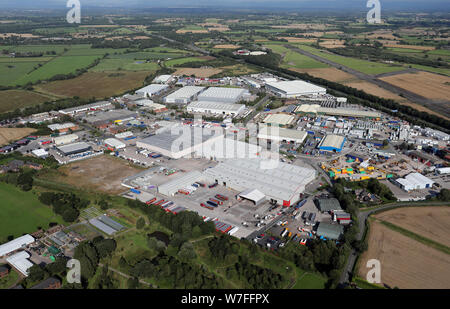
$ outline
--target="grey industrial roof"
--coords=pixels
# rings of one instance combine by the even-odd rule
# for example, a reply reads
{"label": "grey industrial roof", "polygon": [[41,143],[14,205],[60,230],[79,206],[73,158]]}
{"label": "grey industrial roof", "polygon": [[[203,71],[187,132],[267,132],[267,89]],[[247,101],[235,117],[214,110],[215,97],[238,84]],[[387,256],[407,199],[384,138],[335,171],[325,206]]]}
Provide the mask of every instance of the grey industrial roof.
{"label": "grey industrial roof", "polygon": [[144,87],[136,91],[136,93],[151,93],[151,94],[159,92],[168,88],[170,86],[166,85],[156,84],[151,84],[149,85]]}
{"label": "grey industrial roof", "polygon": [[203,173],[212,179],[221,179],[227,183],[227,186],[239,191],[243,191],[249,189],[256,188],[269,197],[274,197],[281,200],[291,200],[295,194],[304,191],[304,187],[315,178],[316,174],[314,169],[307,168],[279,162],[274,162],[275,166],[271,166],[267,161],[260,159],[229,159],[213,168],[208,169]]}
{"label": "grey industrial roof", "polygon": [[102,231],[107,234],[110,235],[114,234],[117,230],[114,229],[108,225],[107,225],[95,218],[89,220],[89,223]]}
{"label": "grey industrial roof", "polygon": [[303,141],[306,137],[307,136],[307,132],[301,130],[297,130],[281,128],[276,126],[261,126],[258,134],[258,138],[274,138],[280,140],[299,140]]}
{"label": "grey industrial roof", "polygon": [[104,215],[103,215],[99,217],[98,216],[98,220],[118,231],[125,229],[125,227],[121,224]]}
{"label": "grey industrial roof", "polygon": [[241,96],[247,92],[249,92],[245,89],[241,88],[236,88],[216,87],[210,87],[198,96],[200,98],[213,98],[231,100],[238,100]]}
{"label": "grey industrial roof", "polygon": [[87,122],[92,123],[100,121],[111,121],[127,119],[128,118],[137,116],[137,112],[133,111],[125,110],[121,109],[123,110],[113,110],[105,112],[101,112],[91,116],[85,118]]}
{"label": "grey industrial roof", "polygon": [[186,86],[172,93],[165,97],[165,99],[186,99],[191,97],[204,90],[205,88],[206,87],[192,86]]}
{"label": "grey industrial roof", "polygon": [[84,142],[79,142],[77,143],[70,144],[63,146],[57,147],[58,150],[64,153],[69,153],[73,152],[86,150],[91,148],[92,147],[88,144]]}
{"label": "grey industrial roof", "polygon": [[80,106],[75,107],[71,108],[63,109],[58,112],[69,113],[79,110],[88,109],[92,108],[96,108],[109,105],[113,105],[110,102],[106,101],[100,101],[102,102],[97,102]]}
{"label": "grey industrial roof", "polygon": [[302,94],[306,93],[307,94],[313,92],[322,92],[326,91],[326,89],[304,81],[300,80],[294,80],[290,81],[286,81],[270,82],[265,85],[267,85],[285,93],[288,95]]}
{"label": "grey industrial roof", "polygon": [[170,195],[176,192],[180,189],[200,180],[202,178],[202,174],[198,171],[192,171],[185,174],[181,177],[177,178],[163,184],[158,187],[158,192],[162,193],[160,194]]}
{"label": "grey industrial roof", "polygon": [[320,148],[325,147],[329,147],[333,148],[340,149],[345,140],[345,138],[344,136],[336,135],[328,135],[324,138],[323,138],[318,147]]}
{"label": "grey industrial roof", "polygon": [[211,110],[227,111],[232,112],[238,112],[244,105],[240,104],[220,103],[221,102],[200,101],[195,101],[188,105],[188,108],[197,108]]}
{"label": "grey industrial roof", "polygon": [[324,222],[320,222],[317,231],[317,235],[320,236],[331,239],[336,240],[341,236],[344,230],[344,228],[342,225],[326,223]]}
{"label": "grey industrial roof", "polygon": [[342,209],[339,202],[336,198],[332,198],[328,199],[318,199],[318,204],[320,211],[325,212],[335,210],[342,210]]}
{"label": "grey industrial roof", "polygon": [[169,151],[173,151],[173,146],[176,141],[179,146],[178,150],[183,150],[197,145],[203,143],[212,138],[216,137],[212,131],[204,130],[199,129],[201,128],[189,127],[185,126],[185,127],[174,128],[152,136],[150,136],[139,141],[141,143],[142,143],[158,147]]}

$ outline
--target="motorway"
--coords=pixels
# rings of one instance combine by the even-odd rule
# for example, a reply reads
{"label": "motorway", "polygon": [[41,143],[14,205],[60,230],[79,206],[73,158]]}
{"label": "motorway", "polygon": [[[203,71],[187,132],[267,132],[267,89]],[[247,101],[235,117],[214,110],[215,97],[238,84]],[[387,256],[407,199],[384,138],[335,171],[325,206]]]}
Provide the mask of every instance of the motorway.
{"label": "motorway", "polygon": [[343,71],[348,73],[360,79],[376,85],[382,88],[405,98],[413,102],[426,107],[432,110],[437,111],[448,117],[450,116],[450,113],[448,109],[448,105],[444,104],[439,104],[431,100],[404,89],[391,84],[377,78],[377,77],[366,74],[355,70],[327,59],[290,45],[285,45],[283,46],[293,51],[311,58],[318,61],[329,65]]}

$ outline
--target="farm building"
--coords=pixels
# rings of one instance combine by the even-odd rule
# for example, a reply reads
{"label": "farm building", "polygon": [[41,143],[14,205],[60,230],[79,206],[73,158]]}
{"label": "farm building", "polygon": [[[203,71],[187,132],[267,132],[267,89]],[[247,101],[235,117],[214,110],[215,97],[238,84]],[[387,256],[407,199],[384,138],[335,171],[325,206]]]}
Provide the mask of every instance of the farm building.
{"label": "farm building", "polygon": [[260,139],[264,139],[274,141],[286,142],[291,143],[303,143],[307,135],[307,132],[299,130],[288,129],[276,127],[266,126],[261,126],[257,137]]}
{"label": "farm building", "polygon": [[35,242],[35,240],[32,236],[27,234],[27,235],[22,236],[4,244],[0,245],[0,257],[4,256],[15,251]]}
{"label": "farm building", "polygon": [[90,104],[80,106],[61,110],[60,109],[59,113],[67,115],[75,115],[82,112],[94,111],[102,109],[108,109],[113,108],[113,106],[110,102],[106,101],[100,101],[102,102],[98,102]]}
{"label": "farm building", "polygon": [[92,148],[90,145],[84,142],[78,142],[80,143],[75,143],[57,147],[58,152],[64,156],[68,156],[76,154],[85,152],[91,150]]}
{"label": "farm building", "polygon": [[158,95],[167,90],[170,87],[167,85],[155,84],[151,84],[149,85],[144,87],[136,91],[136,94],[141,95],[145,97],[151,97],[155,95]]}
{"label": "farm building", "polygon": [[400,178],[396,179],[397,184],[405,191],[409,191],[417,189],[422,189],[431,188],[435,182],[427,177],[419,173],[412,173],[402,178]]}
{"label": "farm building", "polygon": [[104,140],[105,146],[114,150],[122,149],[126,147],[126,144],[114,138],[109,138]]}
{"label": "farm building", "polygon": [[264,123],[269,124],[281,126],[286,126],[292,124],[295,118],[294,116],[287,114],[279,113],[277,114],[269,114],[263,121]]}
{"label": "farm building", "polygon": [[10,256],[10,257],[6,258],[6,262],[10,264],[13,268],[17,270],[23,275],[26,277],[28,276],[28,269],[32,267],[33,263],[28,259],[31,257],[30,254],[25,251],[22,251],[17,253]]}
{"label": "farm building", "polygon": [[187,106],[187,111],[189,112],[209,114],[222,115],[228,115],[235,116],[241,114],[245,109],[245,105],[239,104],[234,104],[217,102],[201,101],[193,102]]}
{"label": "farm building", "polygon": [[343,225],[333,224],[322,222],[320,222],[317,231],[316,235],[320,237],[322,237],[333,240],[338,240],[342,235],[344,231],[344,229]]}
{"label": "farm building", "polygon": [[319,210],[323,213],[333,211],[337,211],[342,210],[342,209],[339,202],[336,198],[332,198],[328,199],[318,199],[316,200],[316,204]]}
{"label": "farm building", "polygon": [[222,139],[223,135],[218,134],[211,131],[203,130],[201,128],[187,127],[182,127],[178,128],[174,128],[171,130],[167,130],[160,133],[137,141],[136,147],[145,149],[156,152],[168,157],[176,159],[189,155],[195,152],[202,152],[202,148],[212,144],[218,139]]}
{"label": "farm building", "polygon": [[302,96],[313,96],[322,95],[326,94],[326,89],[304,81],[298,80],[294,80],[292,81],[287,81],[269,82],[265,84],[266,90],[267,90],[282,98],[294,98]]}
{"label": "farm building", "polygon": [[305,186],[310,182],[316,178],[316,172],[314,169],[301,167],[276,161],[276,166],[270,166],[272,163],[259,159],[229,159],[212,168],[205,170],[204,173],[205,177],[211,181],[219,183],[238,191],[244,191],[250,189],[257,189],[263,193],[267,198],[276,201],[285,206],[289,206],[298,200],[300,194],[305,190]]}
{"label": "farm building", "polygon": [[200,181],[203,177],[202,173],[198,171],[192,171],[190,172],[183,175],[183,176],[165,183],[159,186],[158,188],[158,192],[162,194],[167,196],[171,196],[178,191],[178,190],[191,185],[193,183],[197,181]]}
{"label": "farm building", "polygon": [[53,138],[53,143],[57,146],[72,143],[78,140],[80,138],[75,134],[67,134],[69,135],[65,135]]}
{"label": "farm building", "polygon": [[75,131],[79,129],[79,128],[76,124],[69,122],[70,123],[58,124],[52,124],[48,125],[48,128],[53,131],[58,131],[56,132],[62,133],[70,131]]}
{"label": "farm building", "polygon": [[205,89],[204,87],[192,86],[186,86],[182,88],[181,88],[165,97],[164,99],[164,103],[179,104],[187,104],[194,100],[197,96],[200,93]]}
{"label": "farm building", "polygon": [[366,118],[381,118],[381,113],[376,111],[367,111],[358,109],[340,108],[332,108],[322,107],[321,105],[315,104],[309,105],[311,104],[302,104],[297,107],[295,111],[297,113],[304,114],[325,115],[345,117]]}
{"label": "farm building", "polygon": [[326,135],[321,141],[318,146],[318,147],[321,151],[332,152],[341,152],[345,143],[346,139],[344,136],[334,135]]}
{"label": "farm building", "polygon": [[250,93],[246,89],[240,88],[235,88],[215,87],[211,87],[198,95],[198,100],[201,101],[217,102],[226,103],[236,103],[249,97]]}

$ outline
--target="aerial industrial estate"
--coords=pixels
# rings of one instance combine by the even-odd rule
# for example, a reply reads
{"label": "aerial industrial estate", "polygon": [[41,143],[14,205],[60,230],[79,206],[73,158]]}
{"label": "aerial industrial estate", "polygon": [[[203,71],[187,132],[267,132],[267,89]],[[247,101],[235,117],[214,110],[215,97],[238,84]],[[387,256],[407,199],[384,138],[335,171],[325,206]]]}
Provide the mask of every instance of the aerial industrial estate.
{"label": "aerial industrial estate", "polygon": [[[120,69],[107,69],[109,78],[140,72],[146,77],[141,83],[110,90],[106,96],[84,96],[83,89],[69,95],[51,95],[54,101],[16,110],[5,110],[0,121],[0,193],[2,197],[0,237],[0,288],[50,289],[65,288],[266,288],[450,288],[449,263],[450,138],[447,118],[414,118],[412,106],[404,109],[393,101],[300,72],[293,60],[274,68],[271,64],[277,47],[283,48],[284,58],[292,49],[273,43],[311,40],[311,35],[284,35],[281,41],[268,37],[273,50],[251,43],[238,45],[224,40],[225,24],[198,16],[196,27],[185,25],[170,35],[167,29],[159,33],[149,25],[145,32],[150,46],[123,48],[130,42],[116,36],[143,35],[139,29],[123,25],[110,16],[110,26],[120,25],[122,30],[104,37],[107,54],[87,71],[65,79],[48,80],[0,90],[1,102],[8,101],[7,91],[49,94],[57,82],[70,84],[89,74],[100,79],[99,67],[121,62]],[[11,42],[8,36],[0,34],[5,46],[0,63],[19,58],[18,50],[45,47],[52,49],[67,46],[65,53],[78,52],[71,41],[102,34],[102,25],[99,21],[94,28],[75,37],[65,34],[41,31],[39,36]],[[411,278],[388,272],[381,282],[370,282],[365,264],[368,259],[380,259],[390,271],[403,264],[400,258],[428,264],[425,274],[421,269]],[[183,42],[181,34],[202,35],[217,27],[220,36],[194,42]],[[70,280],[66,263],[74,259],[81,262],[80,281]],[[159,16],[153,23],[163,28],[186,20]],[[403,241],[410,251],[391,258],[390,246]],[[121,69],[130,58],[128,65],[155,65],[150,69]],[[204,46],[207,40],[224,53],[216,53]],[[425,250],[440,258],[424,257],[420,250]],[[87,51],[103,44],[93,40]],[[220,62],[227,64],[219,70],[214,65]],[[25,57],[39,57],[32,50]],[[394,76],[393,70],[381,76]],[[157,60],[149,58],[159,52]],[[306,29],[315,29],[312,22]]]}

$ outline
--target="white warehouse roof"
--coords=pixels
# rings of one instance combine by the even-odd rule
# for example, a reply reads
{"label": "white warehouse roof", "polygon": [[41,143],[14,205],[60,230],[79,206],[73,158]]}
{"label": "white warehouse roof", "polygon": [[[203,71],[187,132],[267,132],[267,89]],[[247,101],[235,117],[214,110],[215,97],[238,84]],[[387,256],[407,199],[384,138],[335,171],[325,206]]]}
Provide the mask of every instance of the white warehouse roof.
{"label": "white warehouse roof", "polygon": [[188,110],[199,111],[199,110],[210,111],[213,113],[238,113],[244,109],[245,109],[245,105],[239,104],[234,104],[217,102],[201,101],[197,101],[193,102],[187,106]]}
{"label": "white warehouse roof", "polygon": [[6,259],[6,261],[25,276],[28,276],[28,269],[32,267],[34,265],[28,259],[30,258],[30,254],[24,251],[15,254]]}
{"label": "white warehouse roof", "polygon": [[282,141],[284,140],[289,141],[293,141],[297,143],[302,143],[305,139],[307,135],[307,132],[299,130],[287,129],[274,126],[263,126],[259,128],[258,138],[267,139],[278,141]]}
{"label": "white warehouse roof", "polygon": [[280,162],[275,162],[277,167],[264,169],[264,160],[258,159],[233,159],[227,160],[213,168],[210,168],[204,171],[204,175],[212,181],[218,180],[219,183],[225,182],[227,186],[239,191],[256,188],[268,197],[281,201],[289,201],[293,202],[297,199],[296,195],[302,193],[308,183],[315,179],[317,173],[314,169],[297,166]]}
{"label": "white warehouse roof", "polygon": [[104,140],[105,144],[111,147],[118,149],[124,148],[127,146],[124,143],[114,138],[109,138]]}
{"label": "white warehouse roof", "polygon": [[403,186],[406,191],[417,189],[423,189],[431,187],[434,183],[434,181],[423,175],[419,173],[412,173],[402,178],[395,180]]}
{"label": "white warehouse roof", "polygon": [[77,126],[73,123],[69,122],[70,123],[58,124],[51,124],[47,127],[53,131],[66,129],[71,128]]}
{"label": "white warehouse roof", "polygon": [[234,103],[240,100],[244,95],[248,93],[247,89],[240,88],[236,88],[214,87],[210,87],[198,96],[199,100],[206,101],[212,101],[210,100],[217,101],[230,102]]}
{"label": "white warehouse roof", "polygon": [[267,116],[266,117],[263,122],[266,123],[281,125],[288,125],[292,123],[294,121],[295,117],[291,115],[287,114],[271,114]]}
{"label": "white warehouse roof", "polygon": [[181,177],[170,181],[159,186],[158,188],[158,192],[167,196],[171,196],[172,195],[180,189],[184,187],[189,186],[193,183],[202,179],[202,173],[198,171],[192,171],[190,172],[185,174]]}
{"label": "white warehouse roof", "polygon": [[144,87],[136,91],[136,94],[140,94],[147,95],[151,96],[160,92],[163,91],[169,87],[168,85],[155,84],[151,84],[149,85]]}
{"label": "white warehouse roof", "polygon": [[172,93],[165,97],[165,101],[170,103],[171,102],[175,102],[178,100],[187,100],[196,95],[205,89],[204,87],[194,86],[186,86]]}
{"label": "white warehouse roof", "polygon": [[67,135],[63,135],[58,137],[54,137],[53,140],[56,145],[65,144],[70,143],[77,140],[79,137],[75,134],[69,134]]}
{"label": "white warehouse roof", "polygon": [[282,93],[287,96],[295,96],[308,95],[320,93],[326,93],[326,89],[304,81],[300,80],[295,80],[291,81],[286,81],[272,82],[266,83],[266,86]]}
{"label": "white warehouse roof", "polygon": [[34,242],[35,240],[31,235],[27,234],[25,235],[17,238],[9,242],[2,245],[0,245],[0,257],[10,253],[19,249]]}

